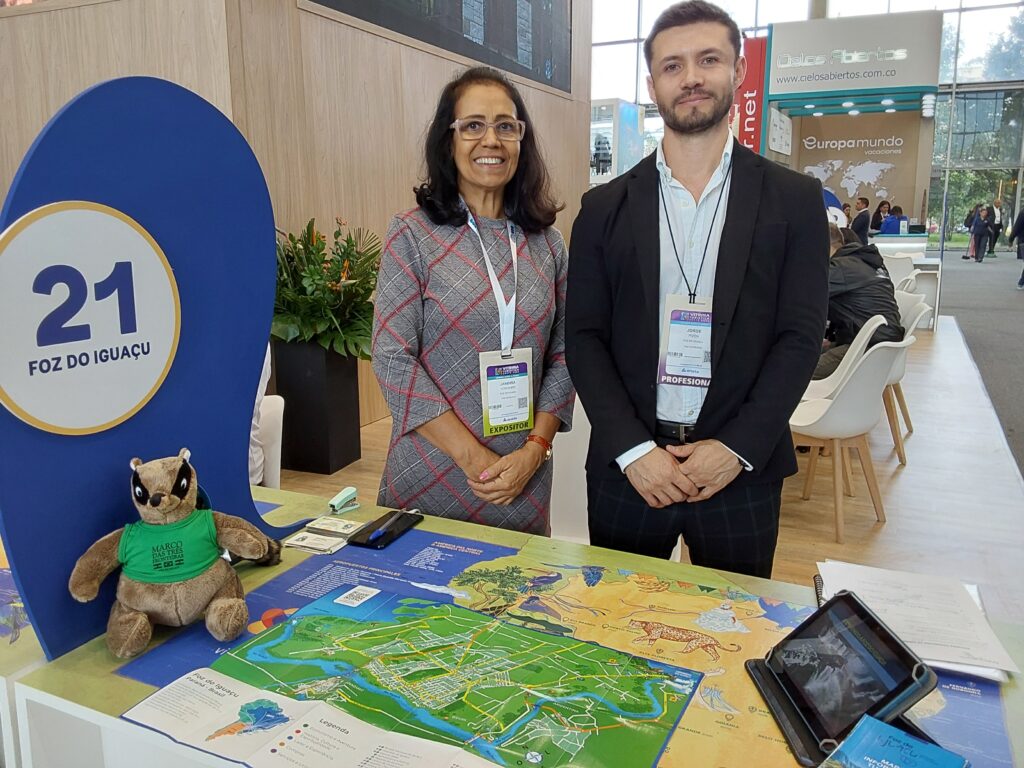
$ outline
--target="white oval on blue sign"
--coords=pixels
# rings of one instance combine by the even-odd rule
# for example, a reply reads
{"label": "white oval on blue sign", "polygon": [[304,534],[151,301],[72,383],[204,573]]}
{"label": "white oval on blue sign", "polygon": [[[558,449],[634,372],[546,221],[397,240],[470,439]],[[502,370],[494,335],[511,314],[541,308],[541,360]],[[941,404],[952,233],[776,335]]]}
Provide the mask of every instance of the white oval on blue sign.
{"label": "white oval on blue sign", "polygon": [[180,306],[177,285],[164,253],[145,229],[126,214],[104,205],[79,200],[49,204],[24,215],[0,236],[0,358],[0,402],[21,420],[52,433],[86,434],[104,431],[130,418],[152,398],[165,378],[176,353],[180,328]]}

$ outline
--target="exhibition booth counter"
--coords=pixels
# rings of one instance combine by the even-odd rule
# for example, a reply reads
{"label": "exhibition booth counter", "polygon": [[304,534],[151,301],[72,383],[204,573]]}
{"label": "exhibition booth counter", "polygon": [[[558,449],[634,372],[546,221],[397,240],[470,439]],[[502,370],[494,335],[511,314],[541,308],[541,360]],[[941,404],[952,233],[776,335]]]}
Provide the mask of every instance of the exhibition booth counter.
{"label": "exhibition booth counter", "polygon": [[[551,747],[534,728],[569,716],[570,703],[552,695],[523,711],[521,698],[545,689],[546,665],[561,679],[575,670],[580,694],[613,707],[604,698],[638,696],[615,716],[621,722],[637,717],[652,726],[634,739],[599,737],[600,727],[583,739],[576,733],[577,765],[609,764],[593,750],[634,759],[621,765],[748,765],[751,750],[758,750],[760,766],[796,766],[775,724],[742,666],[746,659],[760,657],[811,612],[816,597],[811,589],[428,516],[420,526],[381,552],[348,546],[334,554],[316,556],[285,548],[281,565],[272,568],[238,567],[250,604],[250,630],[234,643],[216,644],[200,624],[180,631],[160,630],[146,654],[127,663],[113,658],[100,636],[21,678],[15,685],[23,767],[163,766],[236,764],[212,753],[228,750],[227,721],[197,717],[201,752],[119,717],[162,687],[167,692],[193,674],[245,687],[246,682],[302,700],[306,694],[285,684],[287,667],[265,663],[270,649],[280,658],[303,654],[345,657],[358,637],[381,628],[379,621],[336,636],[317,614],[316,654],[297,640],[308,608],[298,608],[326,591],[336,605],[359,591],[358,601],[392,591],[403,608],[388,615],[393,620],[408,611],[418,640],[393,658],[400,633],[374,645],[373,658],[341,678],[310,662],[301,690],[353,716],[348,728],[387,753],[405,733],[428,737],[405,745],[394,765],[414,765],[458,726],[470,732],[488,719],[516,734],[516,718],[526,718],[525,738],[493,739],[494,754],[468,749],[459,765],[483,765],[482,756],[509,765],[534,742]],[[284,525],[325,513],[325,499],[254,487],[269,523]],[[496,665],[508,664],[506,685],[519,697],[511,722],[497,700],[489,712],[477,710],[471,689]],[[1002,703],[985,714],[1006,719],[1017,766],[1024,766],[1024,734],[1011,724],[1024,722],[1024,697],[1016,675],[1001,688]],[[430,691],[387,678],[389,658],[429,660]],[[667,674],[672,695],[658,696],[651,713],[643,714],[649,692],[643,685],[634,692],[625,671],[638,664],[648,669],[646,678]],[[307,755],[319,750],[342,750],[321,733],[317,749],[304,754],[302,741],[274,741],[273,751],[291,749],[292,765],[328,765]],[[993,626],[1014,659],[1024,663],[1024,628],[993,621]],[[386,699],[351,684],[376,668],[377,680],[392,680]],[[459,676],[462,660],[483,653],[482,669]],[[679,629],[680,615],[696,615],[706,633]],[[344,517],[368,522],[384,511],[370,505]],[[409,706],[397,727],[387,709],[398,700]],[[444,709],[443,723],[415,706],[429,702],[428,710]],[[235,757],[248,765],[270,765],[258,757]],[[521,644],[512,651],[500,644],[515,635]],[[454,627],[444,622],[454,618],[480,624]],[[206,706],[199,692],[185,710]],[[589,676],[576,668],[579,654]],[[597,706],[590,715],[598,719],[605,715]],[[930,707],[940,713],[945,702]]]}

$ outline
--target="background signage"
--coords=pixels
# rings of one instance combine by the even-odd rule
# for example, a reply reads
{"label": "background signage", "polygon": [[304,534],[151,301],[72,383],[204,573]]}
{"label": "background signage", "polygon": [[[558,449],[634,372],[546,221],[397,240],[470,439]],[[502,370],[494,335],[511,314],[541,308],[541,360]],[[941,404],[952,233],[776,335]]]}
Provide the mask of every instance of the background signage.
{"label": "background signage", "polygon": [[743,40],[743,54],[747,61],[746,75],[737,94],[734,109],[734,132],[740,143],[755,152],[760,152],[763,120],[763,106],[765,102],[764,85],[766,38],[753,37]]}
{"label": "background signage", "polygon": [[265,179],[253,152],[233,124],[213,106],[184,88],[156,78],[132,77],[102,83],[75,97],[48,122],[21,164],[0,214],[0,390],[0,527],[12,571],[35,631],[48,657],[58,656],[103,632],[114,597],[115,578],[108,578],[96,601],[79,605],[68,593],[67,582],[75,561],[95,540],[138,518],[130,497],[130,459],[167,457],[188,446],[200,480],[215,509],[246,518],[274,537],[287,533],[264,523],[249,492],[247,464],[250,423],[271,322],[276,273],[274,219]]}
{"label": "background signage", "polygon": [[939,58],[943,16],[938,10],[883,15],[846,17],[772,24],[768,87],[771,95],[874,90],[889,91],[893,89],[926,86],[935,87],[938,82]]}
{"label": "background signage", "polygon": [[842,201],[851,202],[859,195],[870,199],[872,210],[882,198],[902,206],[908,217],[916,216],[920,201],[916,199],[917,159],[922,117],[914,111],[892,114],[863,114],[853,118],[844,116],[804,117],[800,119],[800,139],[796,147],[794,168],[817,178]]}
{"label": "background signage", "polygon": [[176,352],[181,322],[177,284],[167,259],[155,241],[138,223],[112,208],[85,201],[49,204],[21,218],[0,239],[0,326],[6,330],[0,337],[0,402],[19,418],[40,429],[63,434],[97,433],[124,421],[145,405],[163,382]]}

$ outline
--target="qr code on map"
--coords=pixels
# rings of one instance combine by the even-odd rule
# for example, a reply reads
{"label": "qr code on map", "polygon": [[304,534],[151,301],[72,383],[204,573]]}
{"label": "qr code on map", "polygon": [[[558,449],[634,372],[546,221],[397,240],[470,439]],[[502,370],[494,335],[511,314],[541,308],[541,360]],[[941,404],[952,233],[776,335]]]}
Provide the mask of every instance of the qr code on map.
{"label": "qr code on map", "polygon": [[335,603],[349,607],[355,607],[360,605],[380,593],[381,590],[375,588],[363,586],[356,586],[334,599]]}

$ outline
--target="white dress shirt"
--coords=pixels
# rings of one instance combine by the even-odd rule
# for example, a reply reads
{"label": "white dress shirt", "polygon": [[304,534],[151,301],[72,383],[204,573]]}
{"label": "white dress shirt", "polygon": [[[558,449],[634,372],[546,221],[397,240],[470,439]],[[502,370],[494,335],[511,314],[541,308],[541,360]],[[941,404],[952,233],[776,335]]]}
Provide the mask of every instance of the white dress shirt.
{"label": "white dress shirt", "polygon": [[[659,228],[660,262],[659,337],[661,333],[667,296],[673,294],[688,295],[691,290],[700,298],[711,301],[713,295],[719,248],[727,210],[730,185],[733,140],[730,134],[723,150],[721,159],[698,200],[675,178],[666,162],[662,142],[658,145],[656,158],[659,180]],[[704,387],[657,384],[657,419],[686,424],[696,423],[707,393]],[[654,441],[647,441],[620,455],[616,460],[622,470],[657,446]],[[750,465],[737,456],[748,470]]]}

